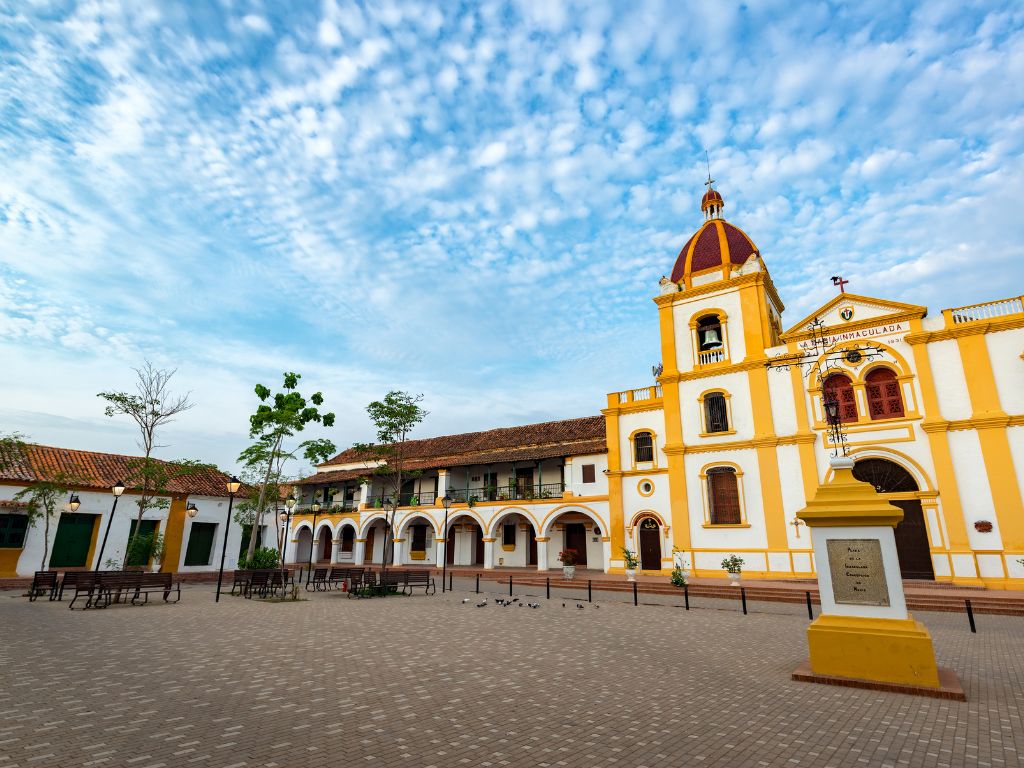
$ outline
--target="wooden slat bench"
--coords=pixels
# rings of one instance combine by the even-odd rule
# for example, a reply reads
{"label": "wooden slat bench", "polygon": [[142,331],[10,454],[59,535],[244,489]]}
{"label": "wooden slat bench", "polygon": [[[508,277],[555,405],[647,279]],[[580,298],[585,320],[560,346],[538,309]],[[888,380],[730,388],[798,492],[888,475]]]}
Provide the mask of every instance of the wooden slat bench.
{"label": "wooden slat bench", "polygon": [[403,591],[407,589],[410,596],[414,587],[425,587],[425,594],[431,594],[436,593],[436,586],[430,571],[426,569],[421,570],[404,570],[405,579]]}
{"label": "wooden slat bench", "polygon": [[320,591],[325,591],[329,589],[330,585],[328,581],[329,568],[325,567],[315,567],[312,576],[305,586],[305,590]]}
{"label": "wooden slat bench", "polygon": [[54,571],[38,571],[35,572],[32,584],[29,589],[28,595],[30,602],[35,601],[37,597],[46,594],[51,601],[54,600],[58,587],[58,573]]}
{"label": "wooden slat bench", "polygon": [[372,571],[360,569],[351,571],[349,575],[349,580],[348,597],[362,597],[361,591],[365,590],[371,590],[377,585],[376,573]]}
{"label": "wooden slat bench", "polygon": [[344,568],[332,567],[327,580],[329,586],[337,585],[339,588],[347,581],[351,584],[352,579],[354,574],[361,574],[364,569],[360,568]]}

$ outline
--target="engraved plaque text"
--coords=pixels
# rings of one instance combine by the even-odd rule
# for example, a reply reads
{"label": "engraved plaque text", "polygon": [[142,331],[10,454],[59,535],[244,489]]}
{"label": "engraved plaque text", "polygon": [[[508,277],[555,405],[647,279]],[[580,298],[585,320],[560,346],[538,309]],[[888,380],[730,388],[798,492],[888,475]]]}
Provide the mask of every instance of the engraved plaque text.
{"label": "engraved plaque text", "polygon": [[883,566],[880,541],[876,539],[830,539],[826,542],[835,602],[839,603],[878,606],[890,606],[886,577]]}

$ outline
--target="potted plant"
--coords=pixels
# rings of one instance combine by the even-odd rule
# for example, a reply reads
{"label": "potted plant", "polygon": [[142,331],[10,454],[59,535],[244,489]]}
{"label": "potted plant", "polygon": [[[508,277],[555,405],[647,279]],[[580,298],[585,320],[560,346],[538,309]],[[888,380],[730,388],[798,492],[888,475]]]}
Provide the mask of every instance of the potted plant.
{"label": "potted plant", "polygon": [[623,547],[622,550],[623,557],[625,564],[625,573],[628,581],[631,582],[635,581],[636,570],[639,564],[639,561],[636,553],[630,549]]}
{"label": "potted plant", "polygon": [[742,568],[744,561],[741,557],[734,554],[723,559],[721,563],[722,568],[729,574],[732,586],[739,586]]}
{"label": "potted plant", "polygon": [[575,549],[564,549],[558,554],[558,559],[563,565],[563,576],[565,580],[573,580],[575,573],[575,565],[577,560],[578,554]]}
{"label": "potted plant", "polygon": [[418,495],[412,495],[410,499],[410,506],[419,506],[420,501]]}
{"label": "potted plant", "polygon": [[162,558],[165,552],[165,542],[163,534],[157,531],[152,538],[152,543],[150,547],[150,552],[152,572],[159,572],[161,566]]}
{"label": "potted plant", "polygon": [[678,559],[675,563],[671,575],[671,583],[675,586],[682,588],[688,584],[688,579],[690,575],[688,562],[684,559]]}

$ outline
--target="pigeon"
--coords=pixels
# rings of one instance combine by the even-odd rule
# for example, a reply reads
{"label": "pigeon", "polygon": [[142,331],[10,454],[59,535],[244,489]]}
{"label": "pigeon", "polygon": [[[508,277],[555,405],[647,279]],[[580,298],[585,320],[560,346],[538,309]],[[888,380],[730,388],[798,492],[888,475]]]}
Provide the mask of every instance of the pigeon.
{"label": "pigeon", "polygon": [[463,604],[467,603],[471,600],[468,598],[464,598],[462,601]]}
{"label": "pigeon", "polygon": [[594,605],[594,608],[597,609],[601,606],[598,605]]}
{"label": "pigeon", "polygon": [[485,602],[479,603],[478,603],[476,607],[480,608],[481,607],[486,607],[487,605],[486,600]]}
{"label": "pigeon", "polygon": [[577,609],[582,609],[585,607],[581,604],[577,604]]}
{"label": "pigeon", "polygon": [[563,601],[562,606],[564,609],[566,606],[566,605]]}
{"label": "pigeon", "polygon": [[515,602],[519,602],[519,598],[513,598],[512,602],[517,603]]}

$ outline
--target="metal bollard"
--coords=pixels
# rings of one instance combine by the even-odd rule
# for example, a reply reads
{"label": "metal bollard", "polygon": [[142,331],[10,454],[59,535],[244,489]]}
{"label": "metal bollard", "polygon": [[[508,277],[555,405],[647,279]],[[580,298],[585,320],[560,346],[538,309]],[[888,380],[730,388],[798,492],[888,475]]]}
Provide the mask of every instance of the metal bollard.
{"label": "metal bollard", "polygon": [[588,580],[588,602],[593,602],[592,599],[592,580]]}
{"label": "metal bollard", "polygon": [[476,583],[475,590],[478,595],[479,593],[479,586],[480,578],[479,574],[476,574]]}
{"label": "metal bollard", "polygon": [[633,584],[633,588],[634,606],[638,606],[638,589],[637,584],[634,580]]}
{"label": "metal bollard", "polygon": [[513,578],[511,574],[509,577],[509,596],[511,597],[513,594]]}
{"label": "metal bollard", "polygon": [[453,573],[449,573],[449,583],[448,592],[453,591]]}
{"label": "metal bollard", "polygon": [[550,581],[550,577],[546,577],[546,598],[549,599],[551,598]]}
{"label": "metal bollard", "polygon": [[745,592],[745,587],[741,587],[741,595],[742,611],[744,615],[747,615],[747,604]]}
{"label": "metal bollard", "polygon": [[970,627],[972,633],[977,633],[976,626],[971,601],[968,599],[965,600],[966,609]]}
{"label": "metal bollard", "polygon": [[687,611],[690,610],[689,598],[688,593],[688,584],[684,583],[683,590],[684,588],[684,598],[685,608]]}
{"label": "metal bollard", "polygon": [[808,590],[805,594],[806,594],[806,604],[808,616],[809,620],[813,621],[814,620],[812,604],[811,594]]}

